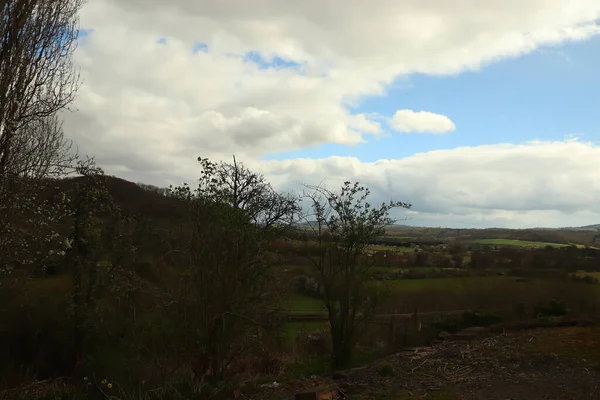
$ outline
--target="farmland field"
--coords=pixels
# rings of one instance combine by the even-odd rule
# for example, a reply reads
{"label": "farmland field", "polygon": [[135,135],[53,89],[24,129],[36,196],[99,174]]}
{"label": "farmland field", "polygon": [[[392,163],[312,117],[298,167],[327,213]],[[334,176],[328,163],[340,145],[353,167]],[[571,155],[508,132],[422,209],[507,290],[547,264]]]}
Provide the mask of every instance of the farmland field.
{"label": "farmland field", "polygon": [[313,297],[308,296],[300,294],[294,293],[289,296],[284,306],[285,309],[291,314],[315,314],[324,313],[325,309],[323,304],[320,300]]}
{"label": "farmland field", "polygon": [[446,291],[455,292],[459,290],[464,290],[473,287],[492,287],[507,281],[514,279],[498,276],[486,277],[469,277],[447,278],[410,279],[393,280],[376,282],[375,284],[383,288],[389,289],[393,292],[439,291]]}
{"label": "farmland field", "polygon": [[[492,276],[474,277],[411,279],[373,281],[370,286],[378,293],[383,294],[386,299],[379,312],[386,313],[432,312],[474,308],[512,313],[520,303],[532,310],[537,302],[555,299],[565,299],[570,307],[582,309],[596,307],[597,298],[600,301],[600,285],[583,285],[573,282],[539,278],[526,279],[506,276]],[[325,314],[325,309],[318,299],[299,294],[291,294],[286,305],[287,313],[292,316]]]}
{"label": "farmland field", "polygon": [[413,252],[413,248],[403,246],[403,247],[399,246],[383,245],[371,245],[367,248],[372,251],[386,251],[395,252],[408,253]]}
{"label": "farmland field", "polygon": [[566,247],[571,245],[565,244],[545,242],[526,241],[522,240],[504,239],[481,239],[473,242],[473,243],[485,245],[509,246],[528,247],[532,248],[539,247],[544,247],[548,246],[557,247]]}
{"label": "farmland field", "polygon": [[292,346],[295,339],[298,335],[303,332],[310,333],[318,331],[322,329],[327,328],[328,324],[326,321],[291,321],[285,323],[283,327],[283,340],[286,346]]}
{"label": "farmland field", "polygon": [[600,280],[600,272],[595,272],[581,271],[577,271],[576,275],[580,277],[586,276],[590,276]]}

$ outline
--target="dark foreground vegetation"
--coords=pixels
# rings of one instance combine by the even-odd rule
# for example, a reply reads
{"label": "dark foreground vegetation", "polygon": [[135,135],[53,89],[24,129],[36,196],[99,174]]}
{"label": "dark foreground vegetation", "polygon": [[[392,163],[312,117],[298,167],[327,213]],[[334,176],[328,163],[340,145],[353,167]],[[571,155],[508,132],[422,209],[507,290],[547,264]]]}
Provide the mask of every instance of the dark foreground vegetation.
{"label": "dark foreground vegetation", "polygon": [[[600,257],[593,228],[565,230],[453,230],[398,227],[390,217],[394,208],[407,209],[411,204],[396,201],[371,206],[369,189],[349,181],[336,190],[306,184],[303,193],[277,193],[265,178],[235,161],[225,163],[199,158],[198,183],[163,189],[106,176],[91,158],[80,159],[63,136],[59,116],[74,99],[79,81],[71,57],[77,38],[78,0],[10,0],[0,4],[0,341],[0,399],[216,399],[225,398],[284,399],[307,386],[337,380],[342,391],[353,398],[397,399],[415,396],[481,398],[513,398],[499,383],[531,379],[541,387],[569,380],[554,392],[569,396],[599,393],[589,381],[597,376],[598,351],[592,326],[598,312]],[[452,345],[457,339],[473,339],[472,346]],[[561,331],[534,331],[530,329],[563,326]],[[560,376],[553,368],[573,371]],[[528,386],[519,389],[535,398]]]}
{"label": "dark foreground vegetation", "polygon": [[[3,344],[0,366],[4,398],[172,399],[203,398],[290,398],[290,392],[331,381],[331,373],[366,366],[369,374],[363,378],[358,372],[342,372],[342,376],[358,377],[335,383],[354,398],[409,398],[409,393],[449,396],[490,371],[423,354],[421,373],[435,376],[435,384],[414,376],[416,364],[394,365],[405,349],[423,345],[426,351],[442,338],[448,340],[472,327],[489,327],[489,334],[499,335],[498,326],[550,327],[552,317],[585,316],[592,322],[598,314],[600,251],[591,246],[573,245],[484,244],[441,237],[441,243],[429,244],[427,237],[399,238],[383,231],[391,203],[379,208],[363,208],[368,190],[347,182],[337,194],[318,187],[306,189],[314,203],[311,215],[299,208],[296,196],[275,193],[264,179],[238,163],[213,163],[201,158],[199,186],[193,190],[187,186],[163,190],[108,177],[90,163],[79,164],[77,177],[17,182],[20,190],[37,192],[25,209],[15,208],[3,215],[12,235],[4,237],[1,315]],[[515,351],[508,344],[494,350],[481,345],[481,350],[500,364]],[[446,380],[447,376],[461,375],[461,386]],[[443,362],[451,370],[439,373],[437,362]],[[391,382],[398,384],[390,393],[382,389]],[[309,228],[296,222],[303,219],[313,221]],[[581,346],[592,337],[582,332]],[[538,362],[526,352],[524,362]],[[592,352],[587,362],[600,361]],[[481,394],[482,387],[467,389]],[[380,239],[395,241],[383,246]]]}

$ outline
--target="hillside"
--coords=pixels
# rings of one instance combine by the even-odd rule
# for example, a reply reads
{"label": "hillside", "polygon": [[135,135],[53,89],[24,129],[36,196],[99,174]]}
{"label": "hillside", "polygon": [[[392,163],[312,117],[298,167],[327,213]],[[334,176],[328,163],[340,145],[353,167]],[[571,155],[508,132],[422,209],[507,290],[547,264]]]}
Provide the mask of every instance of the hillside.
{"label": "hillside", "polygon": [[[151,218],[164,219],[179,218],[183,216],[179,202],[175,199],[164,195],[159,188],[148,185],[142,185],[113,176],[107,176],[106,182],[107,188],[114,201],[125,213],[145,216]],[[56,181],[56,186],[63,190],[68,190],[83,177],[75,177]]]}
{"label": "hillside", "polygon": [[[600,225],[591,225],[583,227],[554,229],[541,228],[531,229],[507,229],[499,228],[477,229],[461,229],[418,227],[403,225],[393,225],[388,230],[387,234],[401,241],[408,241],[418,239],[440,241],[460,241],[469,242],[484,239],[505,239],[566,244],[573,243],[585,245],[592,245],[595,241],[596,228],[600,228]],[[132,182],[113,176],[107,176],[107,183],[108,189],[114,200],[125,212],[143,215],[150,218],[168,219],[173,218],[180,218],[182,215],[180,206],[176,200],[168,197],[163,194],[164,189]],[[74,182],[82,178],[70,178],[60,181],[59,186],[66,189]],[[310,226],[312,222],[306,222],[300,225]]]}

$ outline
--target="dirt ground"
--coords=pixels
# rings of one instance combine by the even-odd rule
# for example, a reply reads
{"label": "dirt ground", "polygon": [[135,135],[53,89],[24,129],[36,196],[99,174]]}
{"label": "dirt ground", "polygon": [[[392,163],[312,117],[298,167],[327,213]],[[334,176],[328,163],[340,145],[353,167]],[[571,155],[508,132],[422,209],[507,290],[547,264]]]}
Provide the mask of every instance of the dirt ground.
{"label": "dirt ground", "polygon": [[558,328],[540,328],[512,333],[490,334],[485,337],[464,341],[444,341],[428,347],[417,348],[390,356],[366,367],[337,374],[334,379],[321,377],[303,381],[283,382],[278,389],[268,389],[245,398],[268,400],[288,400],[294,398],[294,393],[308,387],[326,384],[337,384],[347,399],[368,400],[398,400],[422,398],[435,400],[464,399],[515,400],[519,399],[538,400],[600,399],[600,329],[595,327],[562,327]]}

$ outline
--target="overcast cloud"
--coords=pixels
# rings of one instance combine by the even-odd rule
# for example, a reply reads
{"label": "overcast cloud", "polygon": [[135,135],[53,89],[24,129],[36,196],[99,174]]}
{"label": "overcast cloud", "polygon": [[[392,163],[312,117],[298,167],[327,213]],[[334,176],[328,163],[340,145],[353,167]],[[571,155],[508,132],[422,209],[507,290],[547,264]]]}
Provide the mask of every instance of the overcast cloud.
{"label": "overcast cloud", "polygon": [[[600,27],[593,22],[600,17],[599,0],[546,0],[460,1],[456,0],[368,1],[193,0],[89,0],[81,14],[81,28],[93,30],[83,39],[75,57],[82,70],[83,83],[75,107],[79,111],[65,115],[65,132],[77,142],[81,152],[95,156],[108,173],[161,186],[195,179],[198,156],[229,160],[233,153],[247,165],[266,174],[279,189],[296,189],[299,182],[317,183],[325,177],[329,186],[346,179],[357,179],[371,188],[377,198],[404,200],[413,203],[412,225],[497,226],[575,225],[600,222],[600,147],[576,140],[470,147],[416,154],[407,158],[366,163],[354,158],[292,159],[281,161],[259,161],[264,155],[328,144],[354,145],[401,132],[445,133],[451,135],[456,128],[451,116],[438,115],[434,110],[410,110],[410,105],[400,105],[401,110],[389,119],[390,132],[373,115],[353,114],[348,110],[366,96],[383,96],[395,79],[413,73],[445,75],[478,69],[497,60],[519,56],[544,46],[585,39],[600,33]],[[275,60],[287,68],[264,68],[264,64]],[[242,56],[251,50],[258,55],[253,62]]]}

